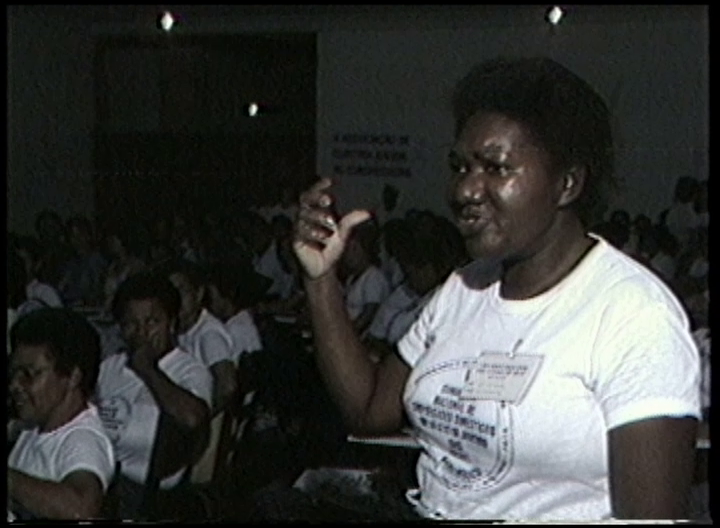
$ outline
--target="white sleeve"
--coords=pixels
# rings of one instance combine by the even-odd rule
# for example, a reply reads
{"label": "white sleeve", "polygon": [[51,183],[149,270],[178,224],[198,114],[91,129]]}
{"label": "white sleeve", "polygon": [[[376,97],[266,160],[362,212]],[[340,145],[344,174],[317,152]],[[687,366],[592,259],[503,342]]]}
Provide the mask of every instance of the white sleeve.
{"label": "white sleeve", "polygon": [[182,373],[174,382],[179,386],[206,402],[209,408],[212,408],[213,382],[213,378],[208,366],[207,368],[197,360],[194,360],[183,369]]}
{"label": "white sleeve", "polygon": [[115,461],[113,448],[109,439],[98,431],[87,428],[79,428],[70,432],[65,436],[57,453],[57,457],[55,461],[57,465],[57,474],[61,481],[72,473],[78,471],[87,471],[96,474],[103,487],[103,491],[106,491],[113,477],[115,469]]}
{"label": "white sleeve", "polygon": [[209,331],[200,336],[198,349],[200,357],[203,363],[209,367],[222,361],[232,361],[232,354],[231,343],[220,333],[216,331]]}
{"label": "white sleeve", "polygon": [[388,303],[389,297],[380,306],[374,317],[368,330],[368,334],[373,337],[379,339],[385,339],[387,336],[389,322],[391,321],[394,314],[392,303]]}
{"label": "white sleeve", "polygon": [[593,386],[609,429],[634,421],[658,416],[692,416],[700,418],[700,360],[698,350],[685,323],[661,303],[653,303],[635,312],[614,328],[608,338],[603,340],[596,349],[594,360],[597,364]]}
{"label": "white sleeve", "polygon": [[375,273],[369,275],[368,280],[364,282],[362,294],[363,306],[370,304],[380,304],[389,296],[389,285],[387,280],[380,270],[375,269]]}
{"label": "white sleeve", "polygon": [[436,338],[439,316],[443,309],[444,305],[444,295],[442,295],[446,290],[445,286],[436,291],[436,292],[422,310],[416,321],[412,324],[407,332],[397,343],[398,350],[400,355],[409,366],[414,367],[433,343]]}

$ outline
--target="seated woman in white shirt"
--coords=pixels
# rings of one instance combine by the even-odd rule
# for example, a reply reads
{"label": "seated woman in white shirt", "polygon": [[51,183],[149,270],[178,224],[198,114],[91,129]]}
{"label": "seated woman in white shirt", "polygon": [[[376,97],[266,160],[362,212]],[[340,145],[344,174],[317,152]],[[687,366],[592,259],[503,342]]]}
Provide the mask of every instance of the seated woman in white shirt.
{"label": "seated woman in white shirt", "polygon": [[178,319],[178,342],[180,346],[209,369],[213,377],[213,388],[212,411],[213,417],[228,406],[237,392],[237,375],[232,353],[233,345],[232,338],[221,321],[205,308],[206,288],[207,280],[205,271],[194,263],[183,260],[175,260],[162,267],[162,274],[168,278],[180,293],[181,303]]}
{"label": "seated woman in white shirt", "polygon": [[378,245],[379,233],[375,221],[370,220],[356,227],[349,239],[342,256],[340,267],[340,274],[344,277],[345,303],[350,317],[357,332],[362,335],[370,325],[380,306],[390,293],[389,283],[380,269]]}
{"label": "seated woman in white shirt", "polygon": [[210,268],[208,289],[209,297],[209,309],[216,317],[224,323],[233,340],[232,358],[236,366],[241,355],[258,351],[263,348],[261,338],[253,317],[253,309],[262,298],[270,285],[271,280],[255,272],[249,262],[222,262]]}
{"label": "seated woman in white shirt", "polygon": [[13,327],[11,333],[12,352],[9,365],[9,388],[17,415],[24,426],[8,458],[8,488],[9,508],[17,519],[60,519],[85,520],[99,517],[105,493],[116,469],[112,445],[102,426],[96,407],[90,403],[98,375],[100,360],[100,343],[98,334],[81,316],[65,309],[44,308],[21,318]]}
{"label": "seated woman in white shirt", "polygon": [[[207,367],[176,345],[176,329],[180,304],[179,293],[165,277],[142,273],[128,278],[119,288],[113,304],[113,314],[119,322],[129,351],[106,358],[101,364],[96,394],[103,424],[115,447],[121,473],[116,489],[118,502],[115,513],[120,518],[137,518],[141,511],[146,482],[152,477],[158,480],[160,489],[165,490],[176,487],[189,466],[197,461],[207,445],[212,385],[212,379]],[[177,442],[165,447],[173,452],[163,452],[159,459],[153,457],[161,413],[176,426]]]}

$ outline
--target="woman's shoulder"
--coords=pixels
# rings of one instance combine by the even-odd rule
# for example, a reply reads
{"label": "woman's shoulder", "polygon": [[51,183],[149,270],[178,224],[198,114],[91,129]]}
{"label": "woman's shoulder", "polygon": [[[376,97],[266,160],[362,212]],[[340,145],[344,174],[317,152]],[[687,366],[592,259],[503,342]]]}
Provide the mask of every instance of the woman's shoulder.
{"label": "woman's shoulder", "polygon": [[597,292],[593,294],[598,298],[622,307],[626,310],[640,310],[649,306],[663,306],[676,315],[681,317],[685,317],[682,305],[673,292],[660,277],[643,264],[602,240],[597,257],[593,260],[582,288],[588,292]]}

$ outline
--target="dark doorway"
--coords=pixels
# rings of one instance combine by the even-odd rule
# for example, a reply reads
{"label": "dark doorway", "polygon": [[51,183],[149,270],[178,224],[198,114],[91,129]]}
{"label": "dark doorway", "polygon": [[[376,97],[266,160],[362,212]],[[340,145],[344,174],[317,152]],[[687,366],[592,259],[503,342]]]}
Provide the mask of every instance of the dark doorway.
{"label": "dark doorway", "polygon": [[[115,224],[129,220],[148,222],[158,215],[177,211],[189,218],[201,218],[212,212],[231,212],[250,205],[273,203],[282,187],[304,188],[315,176],[316,142],[316,38],[314,34],[266,34],[259,35],[205,36],[159,35],[151,37],[108,37],[97,42],[95,63],[96,125],[94,138],[95,192],[99,222]],[[248,104],[255,102],[259,108],[254,118],[248,111]]]}

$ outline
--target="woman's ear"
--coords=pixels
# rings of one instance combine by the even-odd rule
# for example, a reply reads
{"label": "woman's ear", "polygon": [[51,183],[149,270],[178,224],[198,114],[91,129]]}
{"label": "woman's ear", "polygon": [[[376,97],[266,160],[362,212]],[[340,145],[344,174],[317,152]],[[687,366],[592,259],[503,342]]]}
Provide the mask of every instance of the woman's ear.
{"label": "woman's ear", "polygon": [[69,377],[70,387],[77,388],[81,386],[83,375],[79,367],[75,366],[72,370]]}
{"label": "woman's ear", "polygon": [[586,177],[586,168],[582,166],[580,167],[573,167],[562,177],[560,182],[561,188],[558,203],[559,207],[565,207],[576,201],[583,191]]}

